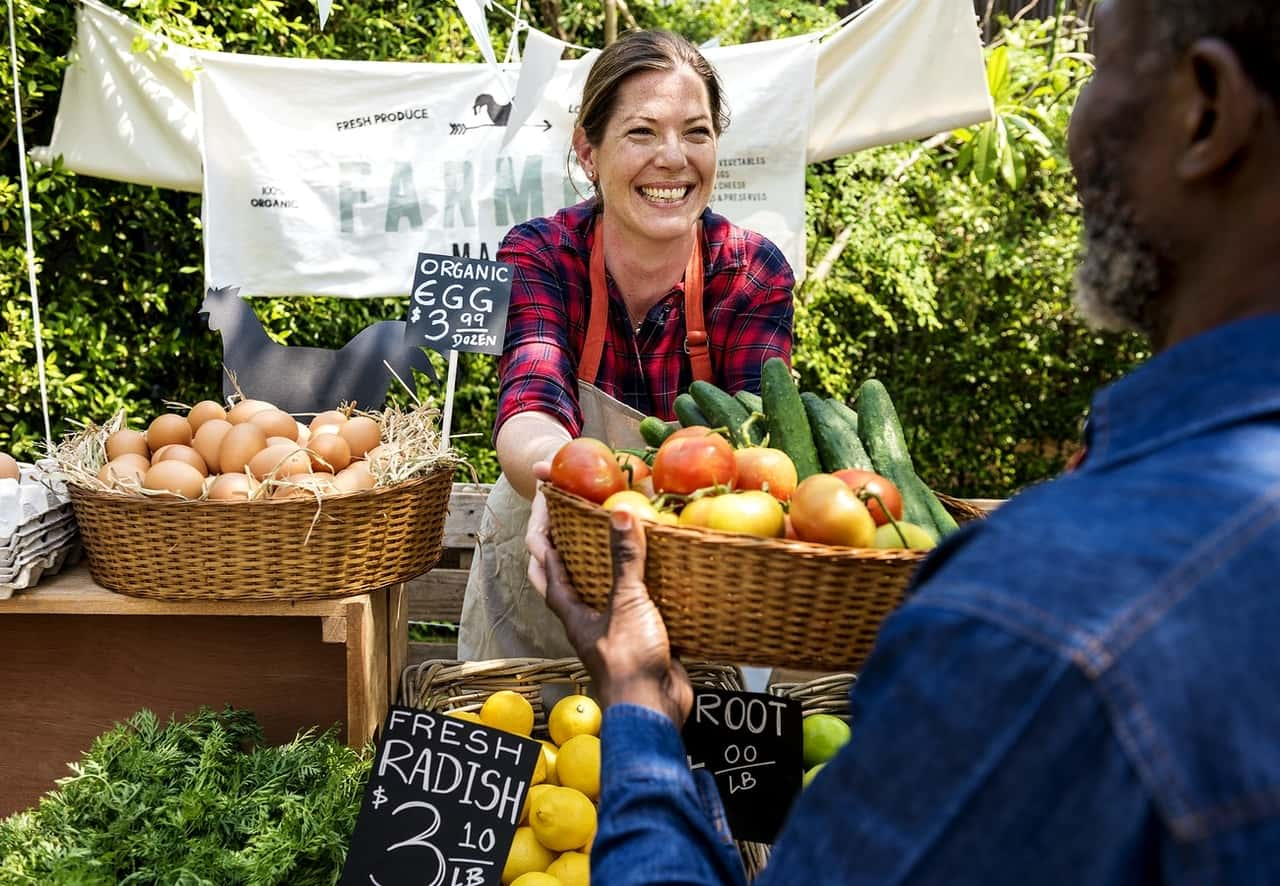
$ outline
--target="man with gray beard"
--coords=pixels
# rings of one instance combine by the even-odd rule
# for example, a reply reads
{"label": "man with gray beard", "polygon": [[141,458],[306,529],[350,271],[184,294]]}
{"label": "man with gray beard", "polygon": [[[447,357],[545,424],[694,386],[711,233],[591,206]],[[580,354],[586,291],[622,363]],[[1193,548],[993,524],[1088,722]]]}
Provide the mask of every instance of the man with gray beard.
{"label": "man with gray beard", "polygon": [[[1086,250],[1078,275],[1077,306],[1097,326],[1147,333],[1157,353],[1150,361],[1095,396],[1085,459],[1075,472],[1023,492],[978,525],[970,524],[943,543],[919,570],[911,599],[887,621],[853,695],[853,738],[799,797],[759,884],[1280,884],[1280,115],[1280,4],[1273,0],[1101,0],[1096,14],[1096,72],[1075,107],[1069,139],[1086,221]],[[537,518],[529,538],[533,577],[593,675],[604,702],[602,789],[591,877],[603,883],[742,883],[743,877],[704,784],[688,772],[678,733],[690,705],[690,684],[670,655],[664,624],[643,587],[644,536],[626,515],[613,515],[615,586],[609,613],[601,617],[580,605]]]}

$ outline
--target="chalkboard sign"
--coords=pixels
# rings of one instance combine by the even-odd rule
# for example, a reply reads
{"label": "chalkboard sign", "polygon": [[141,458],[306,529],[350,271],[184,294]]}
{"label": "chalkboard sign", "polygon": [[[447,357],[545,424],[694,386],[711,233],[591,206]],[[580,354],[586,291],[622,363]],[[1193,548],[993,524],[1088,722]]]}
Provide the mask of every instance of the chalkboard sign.
{"label": "chalkboard sign", "polygon": [[407,344],[427,347],[442,353],[454,351],[500,355],[503,349],[512,281],[512,266],[508,263],[419,252],[415,269],[406,330]]}
{"label": "chalkboard sign", "polygon": [[379,740],[341,881],[344,886],[498,886],[542,746],[534,740],[439,714],[392,705]]}
{"label": "chalkboard sign", "polygon": [[769,843],[773,842],[801,785],[803,740],[801,706],[798,700],[765,694],[728,691],[695,687],[693,708],[682,733],[691,768],[706,768],[714,775],[725,809],[731,834],[737,839]]}

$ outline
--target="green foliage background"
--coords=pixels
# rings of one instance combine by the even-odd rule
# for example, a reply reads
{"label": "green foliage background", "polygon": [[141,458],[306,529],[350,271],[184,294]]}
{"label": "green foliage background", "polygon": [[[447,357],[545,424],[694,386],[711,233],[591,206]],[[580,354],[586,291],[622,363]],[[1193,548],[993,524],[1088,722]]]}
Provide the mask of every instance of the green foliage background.
{"label": "green foliage background", "polygon": [[[880,376],[894,396],[922,474],[935,487],[960,495],[1003,496],[1060,470],[1093,390],[1144,355],[1137,340],[1090,335],[1071,317],[1068,294],[1079,234],[1078,208],[1064,151],[1067,114],[1088,68],[1082,29],[1068,23],[1020,23],[991,51],[991,83],[1001,117],[995,123],[930,141],[873,150],[810,167],[808,179],[809,278],[797,293],[796,367],[806,388],[847,397],[866,376]],[[29,164],[46,368],[56,438],[76,420],[103,420],[122,407],[139,423],[160,412],[166,400],[190,403],[220,393],[220,342],[195,315],[201,296],[200,197],[192,194],[106,181]],[[114,0],[113,4],[144,25],[187,45],[247,53],[355,59],[477,61],[478,54],[453,4],[427,0],[335,5],[323,32],[312,2],[272,0]],[[24,245],[13,107],[8,98],[0,110],[0,448],[25,459],[35,456],[43,433]],[[716,36],[726,44],[814,31],[835,19],[827,4],[777,0],[631,0],[627,7],[637,25],[674,27],[698,43]],[[20,82],[28,147],[48,143],[66,58],[74,37],[74,3],[16,0]],[[337,347],[370,322],[403,315],[402,300],[256,299],[252,304],[273,336],[284,343]],[[481,480],[494,480],[497,467],[489,441],[496,385],[493,359],[470,355],[461,363],[455,429]],[[603,43],[600,3],[581,0],[537,0],[526,7],[536,26],[588,47]],[[827,274],[813,274],[838,238],[848,243]],[[0,76],[7,97],[14,92],[8,63]],[[503,27],[493,27],[496,50],[505,51]]]}

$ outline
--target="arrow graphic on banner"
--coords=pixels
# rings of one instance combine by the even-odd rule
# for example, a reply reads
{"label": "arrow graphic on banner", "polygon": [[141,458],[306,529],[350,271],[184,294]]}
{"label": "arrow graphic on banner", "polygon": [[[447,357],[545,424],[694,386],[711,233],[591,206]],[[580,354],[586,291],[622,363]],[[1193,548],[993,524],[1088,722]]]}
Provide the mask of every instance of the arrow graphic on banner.
{"label": "arrow graphic on banner", "polygon": [[[450,135],[461,135],[468,131],[483,128],[507,128],[506,124],[497,124],[493,123],[485,124],[468,125],[463,123],[450,123]],[[553,127],[549,120],[545,119],[539,123],[525,124],[524,128],[532,128],[541,129],[545,132],[550,130]]]}

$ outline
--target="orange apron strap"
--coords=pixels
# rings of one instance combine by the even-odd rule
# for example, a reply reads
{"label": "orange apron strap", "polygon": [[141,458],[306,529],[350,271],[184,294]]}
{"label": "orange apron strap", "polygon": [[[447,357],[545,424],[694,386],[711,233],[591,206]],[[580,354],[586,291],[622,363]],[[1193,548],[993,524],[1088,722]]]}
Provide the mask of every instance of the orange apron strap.
{"label": "orange apron strap", "polygon": [[709,342],[705,327],[703,304],[702,226],[699,222],[695,229],[695,242],[685,277],[685,316],[686,334],[685,351],[689,354],[694,380],[709,382],[714,381],[709,351]]}
{"label": "orange apron strap", "polygon": [[[608,296],[601,221],[598,216],[594,226],[589,270],[590,274],[591,294],[587,334],[578,368],[578,380],[594,384],[598,373],[607,334]],[[699,223],[695,233],[695,241],[685,276],[685,313],[686,333],[685,352],[689,353],[694,379],[711,382],[713,378],[703,308],[702,228]]]}
{"label": "orange apron strap", "polygon": [[607,333],[608,299],[601,221],[598,215],[593,230],[593,242],[590,254],[590,304],[588,329],[578,370],[578,380],[593,384],[597,377]]}

